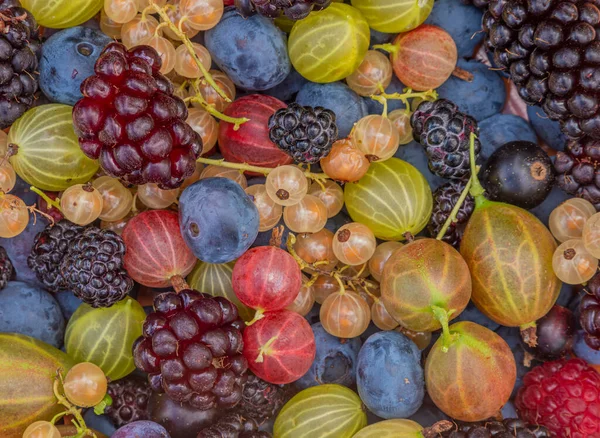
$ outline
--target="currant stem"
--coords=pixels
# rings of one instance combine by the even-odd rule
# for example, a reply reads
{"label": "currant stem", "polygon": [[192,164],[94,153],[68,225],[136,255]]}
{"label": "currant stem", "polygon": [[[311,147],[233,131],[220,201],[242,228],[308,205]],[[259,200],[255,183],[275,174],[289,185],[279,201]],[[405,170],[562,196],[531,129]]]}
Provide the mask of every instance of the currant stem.
{"label": "currant stem", "polygon": [[478,170],[476,165],[475,150],[475,143],[476,135],[471,131],[470,138],[470,152],[471,182],[471,186],[470,193],[475,199],[476,202],[481,202],[485,191],[480,182],[478,176]]}
{"label": "currant stem", "polygon": [[461,207],[465,200],[468,195],[471,188],[473,177],[471,176],[468,181],[460,196],[452,210],[451,213],[445,222],[439,233],[437,234],[436,239],[441,240],[445,235],[450,225],[457,220],[457,215]]}
{"label": "currant stem", "polygon": [[381,95],[371,95],[370,98],[378,102],[382,105],[383,105],[382,117],[388,118],[388,109],[387,98]]}
{"label": "currant stem", "polygon": [[234,131],[237,131],[241,125],[250,120],[247,118],[234,118],[226,115],[216,110],[213,105],[210,104],[205,100],[200,91],[199,86],[200,79],[191,82],[191,85],[194,91],[194,96],[184,100],[187,101],[193,101],[197,102],[208,112],[212,115],[220,120],[230,123],[234,124]]}
{"label": "currant stem", "polygon": [[53,207],[57,209],[62,212],[60,205],[60,198],[55,198],[57,199],[53,200],[49,197],[41,190],[37,188],[34,186],[30,186],[30,190],[35,193],[39,195],[48,205]]}
{"label": "currant stem", "polygon": [[414,92],[409,86],[403,90],[403,93],[393,93],[389,94],[380,89],[381,93],[378,95],[371,95],[370,98],[377,101],[383,105],[384,105],[384,112],[383,116],[387,118],[387,100],[401,100],[407,109],[410,109],[410,104],[408,100],[409,99],[419,98],[423,100],[436,100],[438,96],[437,92],[433,89],[421,92]]}
{"label": "currant stem", "polygon": [[449,328],[449,318],[453,312],[452,311],[448,312],[448,311],[440,307],[436,306],[431,306],[432,313],[433,313],[435,318],[439,321],[442,326],[442,351],[446,353],[451,345],[453,343],[457,336],[456,334],[451,334]]}

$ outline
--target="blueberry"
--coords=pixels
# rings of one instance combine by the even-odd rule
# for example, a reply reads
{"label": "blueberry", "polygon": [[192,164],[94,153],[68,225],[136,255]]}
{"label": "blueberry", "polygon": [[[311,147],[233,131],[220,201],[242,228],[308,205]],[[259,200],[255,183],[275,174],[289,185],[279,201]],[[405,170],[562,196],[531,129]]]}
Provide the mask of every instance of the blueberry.
{"label": "blueberry", "polygon": [[444,98],[456,103],[461,111],[473,117],[478,121],[483,120],[500,112],[505,105],[506,97],[506,90],[502,78],[484,64],[476,60],[467,61],[465,60],[459,60],[457,66],[473,74],[473,81],[469,82],[452,76],[443,84],[437,90],[440,98]]}
{"label": "blueberry", "polygon": [[88,409],[83,417],[87,427],[88,427],[107,436],[111,436],[115,433],[116,429],[109,417],[105,415],[96,415],[92,409]]}
{"label": "blueberry", "polygon": [[293,100],[295,96],[298,92],[308,81],[292,67],[290,72],[283,82],[270,89],[265,91],[264,94],[272,96],[287,103]]}
{"label": "blueberry", "polygon": [[357,367],[357,387],[361,399],[368,409],[378,416],[386,419],[410,417],[421,407],[425,395],[423,370],[421,366],[421,353],[415,344],[404,335],[394,331],[378,332],[369,337],[359,352]]}
{"label": "blueberry", "polygon": [[480,158],[482,162],[488,158],[495,150],[506,143],[514,141],[528,141],[533,143],[537,143],[537,137],[531,125],[521,117],[510,114],[496,114],[479,122],[479,137],[482,147]]}
{"label": "blueberry", "polygon": [[78,298],[70,291],[60,291],[56,293],[55,292],[54,297],[57,301],[66,320],[69,320],[73,314],[83,302],[82,300]]}
{"label": "blueberry", "polygon": [[[370,28],[370,47],[375,45],[379,45],[389,43],[393,40],[396,35],[397,34],[380,32]],[[385,53],[387,56],[387,52],[382,52]]]}
{"label": "blueberry", "polygon": [[[383,105],[377,101],[368,97],[363,97],[368,109],[368,114],[372,114],[381,115],[383,111]],[[402,93],[406,86],[400,82],[400,81],[394,74],[390,83],[386,89],[385,88],[385,93],[389,94],[398,93]],[[401,100],[395,99],[389,99],[387,103],[388,103],[388,113],[389,113],[397,109],[404,109],[405,107]]]}
{"label": "blueberry", "polygon": [[51,101],[69,105],[73,105],[83,97],[80,90],[80,86],[83,80],[94,74],[94,65],[104,47],[113,40],[99,30],[79,26],[60,31],[51,36],[42,46],[42,55],[39,67],[40,71],[39,84],[42,91]]}
{"label": "blueberry", "polygon": [[486,316],[470,301],[467,306],[461,313],[453,322],[466,321],[470,321],[476,323],[485,327],[493,331],[497,330],[501,325],[493,321]]}
{"label": "blueberry", "polygon": [[181,195],[179,203],[179,220],[182,235],[188,246],[199,259],[208,263],[227,263],[238,258],[249,248],[256,238],[258,233],[259,219],[258,211],[252,201],[239,184],[226,178],[207,178],[196,182],[185,189]]}
{"label": "blueberry", "polygon": [[530,123],[538,136],[549,146],[556,150],[563,151],[567,141],[567,137],[562,132],[560,128],[560,123],[557,121],[553,121],[549,119],[543,109],[537,106],[527,106],[527,113]]}
{"label": "blueberry", "polygon": [[9,333],[18,333],[36,338],[59,349],[63,342],[65,323],[64,318],[58,303],[49,293],[38,287],[21,282],[14,281],[9,283],[0,293],[0,332]]}
{"label": "blueberry", "polygon": [[346,85],[340,82],[336,82],[321,84],[309,82],[301,88],[296,97],[296,102],[301,105],[314,107],[319,106],[332,110],[336,115],[336,121],[338,129],[338,138],[344,138],[348,136],[354,124],[359,120],[368,114],[367,107],[363,99]]}
{"label": "blueberry", "polygon": [[128,424],[118,429],[112,436],[112,438],[132,438],[136,437],[153,438],[170,438],[169,434],[164,427],[154,422],[145,420],[143,421],[136,421]]}
{"label": "blueberry", "polygon": [[422,146],[414,140],[406,145],[401,145],[394,156],[408,162],[419,170],[427,180],[432,191],[446,182],[446,180],[432,173],[429,168],[428,163],[428,159]]}
{"label": "blueberry", "polygon": [[285,80],[292,69],[287,50],[287,44],[285,36],[270,20],[260,15],[254,15],[246,19],[239,15],[235,9],[228,9],[217,25],[206,32],[204,36],[206,47],[209,51],[214,61],[225,74],[240,88],[257,91],[271,89]]}
{"label": "blueberry", "polygon": [[316,348],[316,354],[312,365],[305,375],[295,382],[296,387],[303,389],[322,384],[333,383],[348,386],[354,385],[356,380],[356,364],[357,358],[361,345],[360,339],[356,338],[346,340],[342,340],[326,332],[321,323],[316,323],[311,326],[315,338]]}
{"label": "blueberry", "polygon": [[454,0],[437,0],[432,10],[425,23],[438,26],[442,28],[451,35],[456,44],[459,57],[470,57],[474,54],[475,48],[483,41],[485,33],[481,32],[482,10],[471,5],[464,4],[463,2]]}

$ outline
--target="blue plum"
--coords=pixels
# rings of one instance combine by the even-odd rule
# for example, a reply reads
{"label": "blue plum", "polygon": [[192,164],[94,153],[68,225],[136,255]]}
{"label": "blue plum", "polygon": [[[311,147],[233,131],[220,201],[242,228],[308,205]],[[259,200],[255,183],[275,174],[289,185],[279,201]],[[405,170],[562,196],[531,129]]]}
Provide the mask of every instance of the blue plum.
{"label": "blue plum", "polygon": [[354,385],[356,381],[356,365],[357,359],[361,346],[361,342],[359,338],[355,338],[341,341],[343,340],[327,333],[320,322],[311,326],[315,338],[316,350],[315,358],[312,365],[305,375],[295,382],[296,387],[303,389],[322,384],[333,383],[348,386]]}
{"label": "blue plum", "polygon": [[563,151],[567,142],[567,137],[562,132],[560,128],[560,123],[549,119],[543,109],[537,106],[527,106],[527,113],[530,123],[538,136],[549,146],[556,150]]}
{"label": "blue plum", "polygon": [[55,292],[54,297],[58,303],[65,319],[69,320],[73,314],[83,302],[83,301],[75,296],[73,292],[69,291],[60,291],[56,293]]}
{"label": "blue plum", "polygon": [[368,409],[378,416],[386,419],[399,418],[406,418],[416,413],[421,406],[425,395],[423,370],[421,364],[421,352],[414,343],[402,334],[394,331],[387,331],[377,333],[369,337],[359,352],[357,367],[357,388],[361,399]]}
{"label": "blue plum", "polygon": [[522,118],[518,116],[510,114],[496,114],[478,123],[480,133],[479,137],[482,147],[480,156],[483,163],[495,150],[506,143],[514,141],[528,141],[533,143],[537,143],[537,137],[534,130],[528,122]]}
{"label": "blue plum", "polygon": [[[473,81],[469,82],[452,76],[443,84],[436,89],[440,98],[445,98],[457,104],[460,110],[480,121],[499,113],[505,105],[506,97],[506,90],[502,78],[484,64],[476,60],[459,60],[457,65],[461,68],[472,73],[473,73]],[[455,2],[457,5],[461,2]]]}
{"label": "blue plum", "polygon": [[52,101],[69,105],[73,105],[83,97],[80,90],[80,86],[83,80],[94,74],[94,65],[104,47],[113,40],[99,30],[81,26],[62,30],[52,35],[42,46],[42,54],[39,66],[40,73],[39,78],[39,85],[44,94]]}
{"label": "blue plum", "polygon": [[460,1],[452,0],[436,0],[433,9],[424,23],[439,26],[450,34],[456,44],[459,57],[471,57],[474,53],[476,47],[483,41],[485,34],[481,32],[482,10],[472,5],[468,5]]}
{"label": "blue plum", "polygon": [[287,43],[285,34],[276,27],[271,20],[257,14],[245,19],[234,9],[228,9],[224,14],[219,24],[204,33],[205,45],[211,55],[213,60],[219,67],[238,86],[243,89],[258,91],[271,89],[285,80],[291,70],[291,65],[287,50]]}
{"label": "blue plum", "polygon": [[36,338],[59,349],[63,342],[65,327],[65,321],[58,302],[47,292],[40,288],[23,282],[11,281],[0,293],[0,332],[7,333],[18,333]]}
{"label": "blue plum", "polygon": [[141,421],[136,421],[128,424],[118,429],[112,436],[112,438],[138,438],[142,437],[147,438],[170,438],[170,435],[164,427],[152,421],[143,420]]}
{"label": "blue plum", "polygon": [[338,138],[344,138],[348,136],[354,124],[359,120],[368,114],[367,106],[362,98],[345,84],[340,82],[336,82],[320,84],[309,82],[300,89],[296,97],[296,102],[301,105],[314,107],[320,106],[333,111],[336,115],[336,122],[338,129]]}
{"label": "blue plum", "polygon": [[432,191],[446,182],[446,180],[432,173],[429,168],[428,164],[428,160],[422,145],[415,141],[413,141],[405,145],[401,145],[394,156],[408,162],[415,167],[421,172],[428,182]]}
{"label": "blue plum", "polygon": [[292,69],[283,82],[268,90],[267,89],[263,94],[272,96],[286,103],[292,101],[298,92],[308,81],[292,67]]}
{"label": "blue plum", "polygon": [[[398,93],[402,93],[406,87],[394,74],[390,83],[386,89],[385,88],[385,93],[389,94]],[[374,114],[381,115],[383,111],[383,105],[377,101],[368,97],[363,97],[365,103],[366,103],[369,114]],[[401,100],[395,99],[389,99],[387,103],[388,103],[388,113],[393,111],[397,109],[404,109],[405,107]]]}
{"label": "blue plum", "polygon": [[110,418],[105,415],[96,415],[92,409],[88,409],[83,417],[87,427],[88,427],[107,436],[112,436],[117,429],[116,428],[110,419]]}
{"label": "blue plum", "polygon": [[236,259],[249,249],[258,235],[259,217],[258,211],[252,201],[239,184],[226,178],[207,178],[198,181],[186,188],[181,195],[179,202],[179,219],[182,236],[196,257],[205,262],[212,263],[227,263]]}

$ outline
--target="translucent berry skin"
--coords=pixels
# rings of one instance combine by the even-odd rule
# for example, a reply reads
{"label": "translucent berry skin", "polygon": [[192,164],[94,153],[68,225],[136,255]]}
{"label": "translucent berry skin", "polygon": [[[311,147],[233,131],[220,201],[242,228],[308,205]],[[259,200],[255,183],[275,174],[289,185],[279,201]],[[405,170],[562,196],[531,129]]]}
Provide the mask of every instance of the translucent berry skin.
{"label": "translucent berry skin", "polygon": [[562,360],[548,362],[533,369],[524,377],[523,384],[516,397],[515,404],[520,418],[527,422],[546,426],[555,437],[576,437],[580,438],[600,436],[600,374],[593,368],[581,359]]}
{"label": "translucent berry skin", "polygon": [[315,357],[316,349],[314,335],[311,328],[306,319],[294,312],[286,310],[266,313],[264,318],[247,327],[244,331],[244,346],[243,353],[248,362],[251,371],[265,381],[276,384],[285,384],[290,383],[298,379],[308,371]]}

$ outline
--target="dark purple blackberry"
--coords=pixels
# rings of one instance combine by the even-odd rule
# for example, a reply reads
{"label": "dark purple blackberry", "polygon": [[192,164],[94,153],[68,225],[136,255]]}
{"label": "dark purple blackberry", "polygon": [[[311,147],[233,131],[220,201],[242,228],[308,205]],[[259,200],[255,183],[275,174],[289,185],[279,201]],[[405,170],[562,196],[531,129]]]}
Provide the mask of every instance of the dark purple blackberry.
{"label": "dark purple blackberry", "polygon": [[38,74],[37,69],[41,46],[38,39],[38,27],[32,15],[22,7],[8,7],[0,11],[0,130],[8,127],[33,105],[38,87]]}
{"label": "dark purple blackberry", "polygon": [[3,289],[11,279],[14,273],[14,269],[6,251],[3,247],[0,247],[0,289]]}
{"label": "dark purple blackberry", "polygon": [[141,377],[129,376],[122,379],[109,383],[107,393],[112,397],[112,405],[105,408],[105,414],[110,418],[117,428],[135,421],[149,419],[148,406],[148,402],[152,391],[147,381]]}
{"label": "dark purple blackberry", "polygon": [[241,329],[243,322],[239,319],[237,309],[229,300],[221,297],[214,297],[189,289],[178,293],[168,292],[158,295],[154,300],[154,311],[148,315],[143,327],[143,334],[135,343],[133,348],[134,360],[137,367],[148,374],[150,385],[154,391],[165,392],[173,400],[180,403],[188,403],[193,407],[200,410],[207,410],[215,407],[230,408],[238,404],[242,397],[242,387],[246,379],[248,364],[242,354],[243,344]]}
{"label": "dark purple blackberry", "polygon": [[289,19],[294,21],[303,19],[313,10],[321,10],[326,8],[330,5],[332,0],[235,0],[234,4],[239,13],[245,18],[256,13],[269,18],[277,18],[283,15]]}
{"label": "dark purple blackberry", "polygon": [[123,267],[123,258],[125,254],[125,245],[122,238],[112,231],[89,226],[69,244],[68,255],[61,260],[60,271],[64,279],[77,297],[93,307],[108,307],[125,298],[133,286],[133,281]]}
{"label": "dark purple blackberry", "polygon": [[588,293],[581,300],[579,308],[580,318],[580,324],[585,333],[584,338],[585,342],[592,348],[596,350],[600,350],[600,274],[596,274],[588,283],[586,288]]}
{"label": "dark purple blackberry", "polygon": [[[411,124],[415,140],[421,144],[425,149],[430,170],[440,177],[454,179],[466,179],[470,174],[470,162],[469,153],[471,133],[479,134],[477,123],[474,118],[459,111],[457,105],[447,99],[439,99],[435,101],[425,101],[421,103],[411,117]],[[477,158],[481,147],[479,140],[475,138],[475,154]]]}
{"label": "dark purple blackberry", "polygon": [[271,434],[257,430],[259,426],[256,421],[238,414],[228,414],[222,417],[209,427],[204,429],[198,433],[197,438],[270,438]]}
{"label": "dark purple blackberry", "polygon": [[[459,198],[466,185],[464,181],[451,181],[437,188],[433,194],[433,209],[428,228],[432,237],[436,237],[441,230],[444,224],[450,215]],[[442,240],[457,248],[459,247],[462,236],[467,223],[474,210],[475,204],[473,197],[471,195],[467,195],[456,216],[457,221],[451,222]]]}
{"label": "dark purple blackberry", "polygon": [[261,423],[275,416],[283,406],[292,397],[292,391],[284,385],[280,385],[272,384],[261,379],[253,374],[249,374],[248,379],[243,388],[242,400],[237,408],[237,412],[246,417],[252,418]]}
{"label": "dark purple blackberry", "polygon": [[41,232],[37,234],[30,255],[28,256],[27,263],[29,267],[36,275],[39,281],[43,283],[46,289],[52,292],[57,292],[68,288],[68,284],[65,280],[60,271],[60,265],[63,259],[68,253],[69,245],[83,232],[84,228],[66,220],[62,220],[53,225],[49,225]]}
{"label": "dark purple blackberry", "polygon": [[540,438],[551,438],[551,434],[546,427],[535,425],[529,425],[519,419],[510,418],[499,421],[494,419],[482,422],[471,423],[457,422],[451,430],[441,433],[439,436],[447,438]]}
{"label": "dark purple blackberry", "polygon": [[489,3],[489,0],[462,0],[463,3],[468,5],[471,4],[479,8],[487,8]]}
{"label": "dark purple blackberry", "polygon": [[593,204],[600,211],[600,142],[589,138],[581,140],[569,142],[564,151],[557,152],[554,165],[557,174],[556,179],[557,184],[567,193],[587,200]]}
{"label": "dark purple blackberry", "polygon": [[338,138],[335,112],[319,107],[304,107],[296,103],[292,103],[288,107],[277,110],[270,118],[268,123],[270,140],[297,162],[306,163],[315,163],[329,154],[333,144]]}

